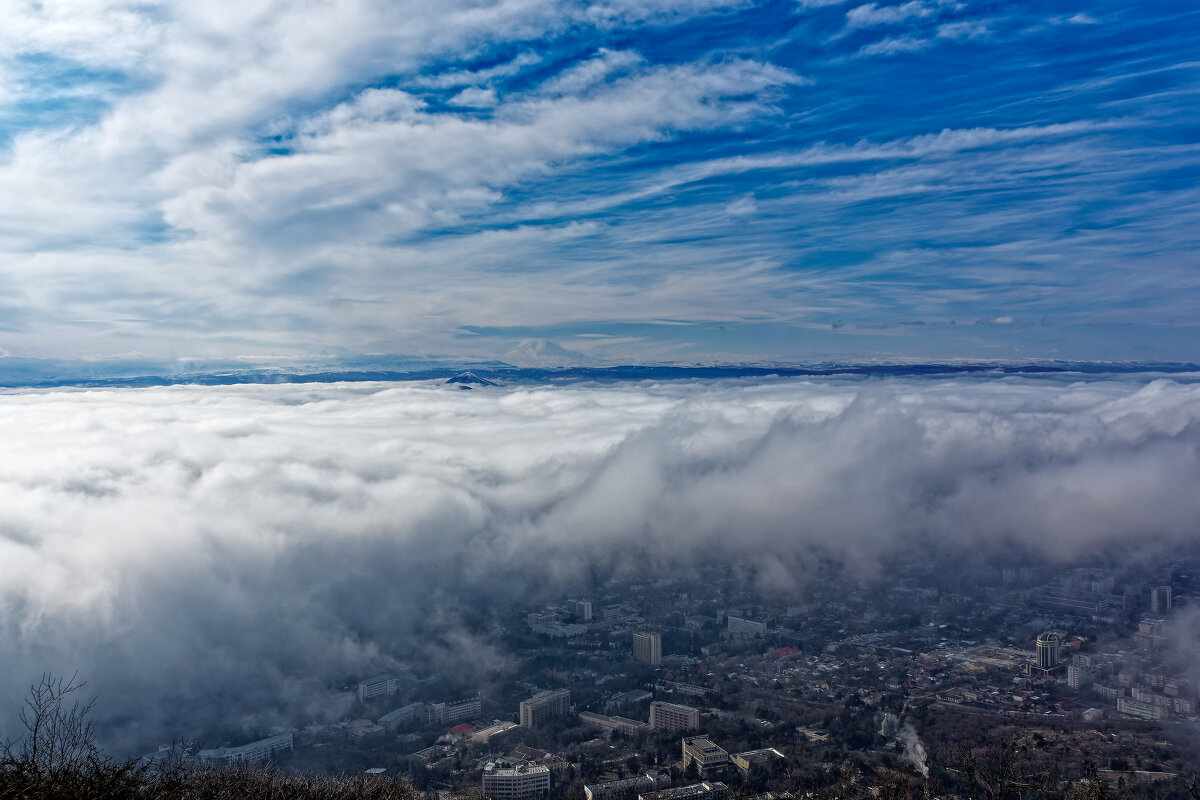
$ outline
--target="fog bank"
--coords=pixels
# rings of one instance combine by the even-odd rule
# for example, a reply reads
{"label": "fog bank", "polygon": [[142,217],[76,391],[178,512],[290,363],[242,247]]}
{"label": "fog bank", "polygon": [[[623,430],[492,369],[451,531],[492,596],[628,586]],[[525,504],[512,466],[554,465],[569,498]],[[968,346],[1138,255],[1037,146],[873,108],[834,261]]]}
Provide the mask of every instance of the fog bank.
{"label": "fog bank", "polygon": [[817,558],[837,559],[868,580],[899,552],[1013,544],[1048,560],[1067,560],[1114,547],[1194,544],[1200,516],[1200,387],[1185,376],[1173,380],[984,378],[779,380],[485,388],[468,392],[433,383],[252,386],[17,392],[0,395],[0,432],[7,447],[0,474],[0,726],[11,735],[20,696],[44,670],[80,674],[101,699],[96,720],[120,746],[144,747],[214,725],[262,726],[336,717],[343,709],[330,684],[413,660],[485,670],[491,660],[484,650],[465,667],[462,649],[483,647],[473,633],[479,597],[497,609],[536,590],[575,590],[597,576],[638,568],[683,567],[700,559],[747,562],[764,587],[784,595],[801,593]]}

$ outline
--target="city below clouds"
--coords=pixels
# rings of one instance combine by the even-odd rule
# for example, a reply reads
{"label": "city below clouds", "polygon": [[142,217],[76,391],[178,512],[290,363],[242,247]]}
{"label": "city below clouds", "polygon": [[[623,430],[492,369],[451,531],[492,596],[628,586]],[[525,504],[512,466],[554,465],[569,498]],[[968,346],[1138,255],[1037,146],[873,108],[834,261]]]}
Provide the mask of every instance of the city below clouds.
{"label": "city below clouds", "polygon": [[[1200,512],[1200,387],[1191,376],[1080,379],[1076,377],[797,378],[482,387],[470,392],[437,382],[24,391],[0,395],[0,425],[7,452],[0,475],[0,695],[15,699],[44,670],[84,677],[101,701],[94,714],[110,743],[136,753],[177,737],[339,720],[347,708],[340,681],[410,663],[472,680],[507,663],[487,642],[488,615],[551,597],[587,592],[606,579],[730,561],[779,602],[802,596],[811,578],[837,568],[869,587],[898,559],[936,557],[994,570],[997,557],[1066,564],[1076,559],[1151,557],[1192,539]],[[11,702],[0,728],[13,731]]]}
{"label": "city below clouds", "polygon": [[1197,92],[1197,11],[1188,4],[901,2],[622,0],[601,3],[251,2],[11,2],[0,11],[0,351],[24,358],[239,359],[249,367],[339,360],[375,353],[497,359],[529,339],[550,339],[589,363],[919,358],[1197,360],[1199,157],[1192,126]]}

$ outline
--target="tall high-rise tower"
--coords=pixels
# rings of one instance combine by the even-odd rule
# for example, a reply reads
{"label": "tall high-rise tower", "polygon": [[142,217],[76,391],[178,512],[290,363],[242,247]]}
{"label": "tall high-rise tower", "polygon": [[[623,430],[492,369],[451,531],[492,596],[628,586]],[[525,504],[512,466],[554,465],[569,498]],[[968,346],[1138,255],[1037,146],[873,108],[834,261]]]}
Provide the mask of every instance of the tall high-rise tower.
{"label": "tall high-rise tower", "polygon": [[1060,635],[1054,631],[1047,631],[1038,636],[1036,642],[1036,648],[1037,666],[1044,669],[1051,669],[1057,666],[1059,662]]}
{"label": "tall high-rise tower", "polygon": [[657,666],[661,661],[661,634],[656,632],[636,632],[632,633],[634,655],[637,660]]}

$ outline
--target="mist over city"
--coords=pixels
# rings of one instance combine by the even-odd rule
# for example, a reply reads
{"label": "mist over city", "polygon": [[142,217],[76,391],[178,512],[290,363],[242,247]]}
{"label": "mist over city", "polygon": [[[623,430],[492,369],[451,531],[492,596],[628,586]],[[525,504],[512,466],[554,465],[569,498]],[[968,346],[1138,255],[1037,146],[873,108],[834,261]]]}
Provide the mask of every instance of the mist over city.
{"label": "mist over city", "polygon": [[731,564],[750,587],[784,605],[801,601],[812,584],[836,569],[848,585],[886,586],[897,561],[911,558],[982,576],[1002,565],[1153,562],[1187,547],[1200,514],[1200,385],[1190,378],[988,377],[772,379],[483,386],[467,392],[440,381],[15,392],[1,397],[6,447],[2,520],[5,696],[16,697],[41,670],[85,671],[107,736],[131,748],[227,728],[259,731],[278,724],[335,723],[347,710],[347,693],[336,689],[355,676],[410,667],[468,685],[517,667],[494,629],[510,614],[567,595],[590,595],[608,581],[697,576],[710,564]]}

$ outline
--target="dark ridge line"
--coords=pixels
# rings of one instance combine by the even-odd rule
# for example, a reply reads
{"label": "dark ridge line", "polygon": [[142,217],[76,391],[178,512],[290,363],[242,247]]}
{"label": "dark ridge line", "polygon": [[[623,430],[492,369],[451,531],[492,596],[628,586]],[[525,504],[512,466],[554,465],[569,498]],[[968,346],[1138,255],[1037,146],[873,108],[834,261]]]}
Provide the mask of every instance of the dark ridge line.
{"label": "dark ridge line", "polygon": [[[525,368],[516,367],[476,368],[471,371],[479,377],[513,383],[666,380],[770,377],[789,377],[854,375],[887,377],[991,374],[998,375],[1085,375],[1150,373],[1177,374],[1200,372],[1200,366],[1190,363],[1126,363],[1080,362],[1059,365],[1041,364],[884,364],[814,366],[709,366],[631,365],[604,367]],[[140,388],[186,385],[208,386],[265,384],[304,384],[346,382],[408,382],[449,379],[462,374],[461,366],[407,371],[397,370],[340,370],[305,373],[287,373],[258,371],[100,378],[69,378],[38,380],[0,380],[0,388]]]}

